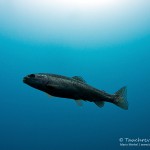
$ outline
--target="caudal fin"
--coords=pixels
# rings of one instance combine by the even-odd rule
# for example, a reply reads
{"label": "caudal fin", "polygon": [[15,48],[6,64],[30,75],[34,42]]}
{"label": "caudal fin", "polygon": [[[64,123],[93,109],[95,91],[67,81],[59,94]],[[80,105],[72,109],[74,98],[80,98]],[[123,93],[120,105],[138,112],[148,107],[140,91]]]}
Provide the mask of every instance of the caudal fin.
{"label": "caudal fin", "polygon": [[125,110],[128,110],[127,94],[127,87],[125,87],[127,86],[123,87],[118,91],[115,93],[115,99],[113,103],[119,107]]}

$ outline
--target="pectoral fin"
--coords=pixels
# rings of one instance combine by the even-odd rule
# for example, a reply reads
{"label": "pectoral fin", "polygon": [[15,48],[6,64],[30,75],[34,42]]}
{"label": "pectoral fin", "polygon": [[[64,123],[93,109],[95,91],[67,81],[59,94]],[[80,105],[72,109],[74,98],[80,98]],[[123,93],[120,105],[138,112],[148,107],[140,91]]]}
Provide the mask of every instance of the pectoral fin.
{"label": "pectoral fin", "polygon": [[104,106],[104,101],[99,101],[98,102],[94,102],[99,108],[100,106],[100,108]]}
{"label": "pectoral fin", "polygon": [[51,90],[54,90],[58,88],[58,85],[47,84],[46,87]]}
{"label": "pectoral fin", "polygon": [[76,104],[79,106],[83,106],[82,100],[75,100]]}

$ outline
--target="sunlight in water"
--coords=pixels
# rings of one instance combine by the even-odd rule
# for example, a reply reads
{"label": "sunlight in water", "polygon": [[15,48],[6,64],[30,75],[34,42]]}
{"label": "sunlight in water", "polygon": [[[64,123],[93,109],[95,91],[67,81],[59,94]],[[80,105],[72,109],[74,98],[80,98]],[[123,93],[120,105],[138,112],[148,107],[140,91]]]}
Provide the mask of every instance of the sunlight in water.
{"label": "sunlight in water", "polygon": [[7,34],[14,38],[33,40],[40,42],[55,42],[70,43],[74,45],[81,45],[81,43],[93,43],[93,45],[105,43],[119,43],[128,39],[132,39],[143,36],[140,34],[144,32],[149,32],[149,24],[146,22],[149,17],[149,8],[150,0],[144,0],[148,3],[144,3],[139,0],[12,0],[8,2],[7,0],[0,0],[0,16],[1,22],[0,26],[2,30],[3,34]]}
{"label": "sunlight in water", "polygon": [[59,11],[64,10],[81,11],[79,12],[85,11],[87,12],[97,10],[95,9],[101,10],[99,9],[104,10],[109,9],[109,11],[111,11],[110,8],[116,7],[124,1],[114,0],[20,0],[12,0],[12,4],[13,2],[15,6],[16,5],[17,8],[25,9],[25,8],[30,11],[33,11],[38,10],[39,14],[41,12],[50,12],[55,9],[55,10]]}

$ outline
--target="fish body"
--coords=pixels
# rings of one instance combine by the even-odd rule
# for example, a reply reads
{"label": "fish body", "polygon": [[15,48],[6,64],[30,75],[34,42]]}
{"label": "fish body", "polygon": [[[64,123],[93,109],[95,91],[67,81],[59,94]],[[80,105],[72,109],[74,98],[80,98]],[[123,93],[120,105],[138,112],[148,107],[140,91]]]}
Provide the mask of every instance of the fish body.
{"label": "fish body", "polygon": [[79,100],[94,102],[97,106],[102,107],[104,106],[104,102],[109,102],[114,104],[126,110],[128,109],[128,104],[126,98],[126,87],[121,88],[119,91],[114,94],[109,94],[103,91],[97,89],[89,85],[85,82],[83,78],[77,76],[71,77],[66,77],[61,75],[49,74],[44,73],[40,73],[38,74],[31,74],[25,77],[24,76],[23,82],[27,84],[32,87],[47,93],[48,94],[52,96],[63,98],[75,99],[74,100],[79,104],[77,105],[81,105],[81,101]]}

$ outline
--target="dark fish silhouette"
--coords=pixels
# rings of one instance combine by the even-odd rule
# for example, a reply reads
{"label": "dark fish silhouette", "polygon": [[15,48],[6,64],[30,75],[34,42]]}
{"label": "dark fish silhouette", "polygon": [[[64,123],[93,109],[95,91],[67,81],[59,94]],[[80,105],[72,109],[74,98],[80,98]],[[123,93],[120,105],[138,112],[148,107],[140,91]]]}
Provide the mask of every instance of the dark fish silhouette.
{"label": "dark fish silhouette", "polygon": [[82,78],[77,76],[71,77],[67,77],[59,75],[51,74],[40,73],[38,74],[31,74],[25,77],[24,76],[23,82],[29,85],[30,86],[47,93],[50,95],[57,97],[74,99],[77,103],[78,105],[82,105],[81,100],[87,101],[94,102],[97,106],[102,107],[104,106],[104,102],[109,102],[114,104],[118,106],[123,109],[127,110],[128,108],[128,104],[126,99],[127,89],[126,87],[121,88],[121,89],[114,94],[109,94],[103,91],[97,89],[87,84]]}

